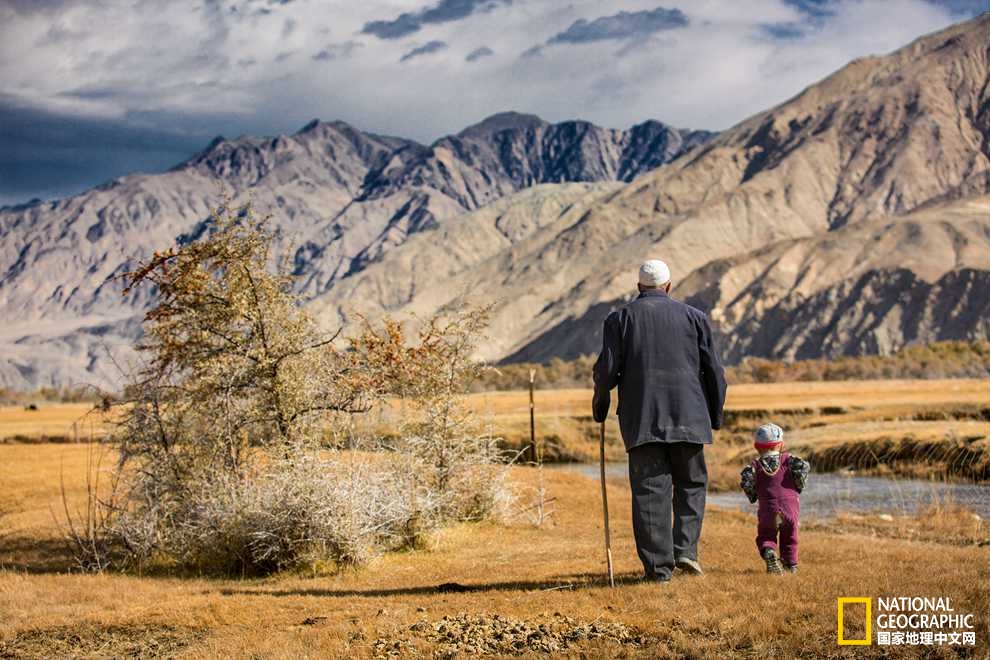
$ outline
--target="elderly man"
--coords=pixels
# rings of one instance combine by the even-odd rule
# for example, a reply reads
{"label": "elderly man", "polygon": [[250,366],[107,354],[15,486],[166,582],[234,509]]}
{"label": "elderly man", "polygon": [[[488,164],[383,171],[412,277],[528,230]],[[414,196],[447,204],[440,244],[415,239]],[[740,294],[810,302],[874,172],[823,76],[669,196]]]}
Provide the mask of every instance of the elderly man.
{"label": "elderly man", "polygon": [[609,315],[604,322],[603,347],[594,368],[593,418],[604,423],[610,408],[610,390],[618,386],[618,412],[620,430],[628,455],[634,535],[647,580],[668,582],[675,567],[692,574],[702,574],[697,548],[703,520],[707,483],[703,445],[712,443],[712,430],[721,427],[726,387],[723,371],[705,313],[668,296],[671,287],[670,270],[662,260],[645,261],[639,271],[639,297]]}

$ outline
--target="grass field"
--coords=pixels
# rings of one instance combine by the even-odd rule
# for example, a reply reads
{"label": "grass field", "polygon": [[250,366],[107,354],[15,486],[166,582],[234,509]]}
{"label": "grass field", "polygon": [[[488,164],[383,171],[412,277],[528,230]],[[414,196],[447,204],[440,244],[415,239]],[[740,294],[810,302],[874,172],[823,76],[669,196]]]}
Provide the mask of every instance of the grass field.
{"label": "grass field", "polygon": [[[866,411],[894,414],[916,410],[920,407],[973,405],[990,407],[990,379],[949,379],[945,380],[903,380],[804,382],[769,384],[745,384],[729,386],[726,411],[746,413],[844,408],[861,414]],[[83,438],[91,431],[98,434],[104,426],[103,417],[91,412],[92,405],[84,403],[38,403],[38,410],[29,410],[22,406],[0,406],[0,440],[18,436],[31,437],[49,436],[71,438],[75,422]],[[472,394],[468,400],[482,418],[506,426],[526,423],[528,432],[529,407],[527,391],[493,391]],[[539,424],[545,424],[556,418],[578,418],[590,416],[591,391],[584,389],[559,389],[555,390],[535,390],[535,406]]]}
{"label": "grass field", "polygon": [[[623,479],[610,482],[613,542],[619,588],[605,587],[599,490],[595,482],[570,473],[544,472],[556,510],[551,525],[540,530],[518,519],[504,524],[463,525],[438,533],[427,550],[383,556],[367,568],[322,576],[291,574],[253,581],[159,575],[88,575],[66,572],[70,567],[52,513],[61,509],[60,474],[71,502],[82,502],[88,449],[85,445],[14,445],[0,446],[0,657],[77,656],[85,657],[142,656],[277,658],[450,656],[451,651],[535,655],[552,650],[575,657],[881,657],[885,647],[837,647],[836,642],[836,598],[844,596],[946,596],[957,612],[974,613],[978,645],[971,657],[987,657],[990,646],[990,540],[981,528],[973,538],[938,544],[887,537],[861,519],[849,526],[809,527],[802,532],[801,573],[783,578],[767,577],[753,546],[754,524],[749,514],[710,510],[700,552],[708,574],[702,578],[678,577],[666,586],[636,583],[639,570],[629,523],[629,493]],[[512,478],[522,486],[534,485],[536,469],[516,466]],[[915,521],[915,525],[938,525],[943,516],[929,515]],[[893,656],[920,656],[922,647],[903,647]],[[848,637],[863,632],[849,618]],[[947,648],[925,657],[956,657]]]}
{"label": "grass field", "polygon": [[[624,479],[610,481],[614,547],[620,588],[605,587],[599,491],[595,482],[570,472],[543,471],[555,512],[550,526],[537,530],[521,516],[504,524],[462,525],[437,534],[427,550],[384,556],[365,568],[332,575],[287,574],[261,580],[236,580],[170,575],[76,574],[60,532],[63,482],[71,509],[85,503],[87,462],[113,463],[112,449],[97,445],[9,442],[0,451],[0,657],[78,656],[253,657],[448,657],[475,652],[534,655],[551,652],[583,657],[883,657],[886,647],[837,647],[835,603],[839,596],[947,596],[957,612],[974,613],[978,644],[967,657],[990,657],[990,525],[965,511],[946,507],[911,517],[846,516],[806,525],[802,533],[802,567],[799,575],[770,580],[753,548],[754,520],[750,513],[709,510],[700,555],[708,571],[705,578],[680,577],[668,586],[640,584],[629,520],[629,493]],[[846,448],[967,446],[973,461],[986,460],[990,420],[990,381],[811,382],[731,387],[726,426],[708,453],[714,479],[734,487],[739,462],[750,455],[749,429],[767,417],[788,427],[788,444],[821,454]],[[588,414],[589,392],[581,390],[537,391],[537,431],[547,453],[554,447],[566,458],[596,458],[596,428]],[[82,404],[0,409],[0,438],[71,437],[73,421],[81,437],[99,436],[102,422]],[[472,394],[471,402],[495,432],[523,445],[528,439],[528,401],[525,392]],[[526,502],[539,473],[532,467],[516,466],[512,473]],[[890,652],[897,656],[956,657],[955,649],[899,648]],[[620,461],[624,454],[609,420],[610,456]]]}
{"label": "grass field", "polygon": [[[959,379],[951,380],[844,381],[738,385],[729,387],[726,422],[711,450],[712,486],[716,489],[734,488],[739,468],[751,456],[750,437],[753,428],[764,421],[776,421],[786,429],[788,447],[815,460],[818,469],[850,469],[861,472],[971,481],[990,481],[990,380]],[[535,395],[536,435],[543,459],[549,462],[595,462],[598,457],[598,427],[590,417],[590,390],[538,390]],[[0,442],[71,441],[75,438],[101,437],[108,420],[85,404],[39,404],[38,411],[17,407],[0,407]],[[528,446],[530,438],[528,392],[479,392],[468,399],[490,433],[503,438],[507,448],[518,451]],[[358,422],[371,435],[387,435],[396,425],[402,406],[396,402]],[[606,425],[608,460],[621,461],[625,458],[614,414]]]}
{"label": "grass field", "polygon": [[105,428],[105,421],[100,414],[92,413],[93,405],[88,403],[56,403],[43,402],[35,404],[36,410],[23,406],[0,406],[0,442],[53,440],[58,441],[74,441],[77,437],[84,442],[92,436],[99,437]]}
{"label": "grass field", "polygon": [[[785,410],[834,406],[882,405],[899,404],[910,405],[946,403],[957,404],[969,403],[990,404],[990,380],[978,379],[949,379],[937,380],[826,381],[730,385],[725,409],[735,411],[758,410]],[[544,414],[573,416],[590,414],[591,391],[583,389],[536,390],[536,409]],[[510,415],[528,415],[528,395],[521,391],[504,392],[484,392],[471,395],[481,412],[489,411],[497,416]]]}
{"label": "grass field", "polygon": [[[893,380],[731,385],[726,406],[726,421],[712,448],[713,484],[716,488],[734,487],[739,467],[751,457],[750,434],[763,421],[776,421],[786,429],[788,447],[818,460],[821,469],[853,468],[861,472],[884,473],[983,481],[990,479],[990,380]],[[535,398],[537,439],[549,461],[597,461],[598,427],[590,417],[590,392],[586,390],[537,390]],[[490,419],[495,433],[506,439],[509,446],[524,447],[529,441],[528,395],[524,392],[492,392],[473,395],[472,402],[483,418]],[[625,460],[613,415],[606,424],[609,460]]]}

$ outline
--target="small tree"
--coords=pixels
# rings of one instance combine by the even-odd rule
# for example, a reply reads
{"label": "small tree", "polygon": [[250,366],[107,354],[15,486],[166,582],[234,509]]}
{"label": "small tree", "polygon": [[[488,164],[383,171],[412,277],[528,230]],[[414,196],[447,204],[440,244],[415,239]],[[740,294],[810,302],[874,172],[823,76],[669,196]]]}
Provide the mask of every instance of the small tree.
{"label": "small tree", "polygon": [[[359,370],[332,346],[337,334],[323,337],[291,292],[291,281],[281,268],[272,273],[271,243],[274,237],[268,226],[269,218],[256,216],[249,205],[233,211],[227,202],[213,213],[213,229],[205,238],[159,254],[126,276],[125,294],[138,285],[154,285],[159,302],[146,316],[145,337],[138,348],[150,358],[137,383],[128,390],[135,403],[150,404],[151,418],[157,420],[163,415],[183,416],[183,424],[164,424],[155,438],[129,433],[128,449],[166,450],[176,444],[166,437],[194,426],[222,467],[236,469],[243,458],[243,439],[247,434],[252,439],[292,446],[306,442],[312,435],[309,424],[325,410],[359,411],[367,409],[377,389],[368,380],[369,372]],[[145,448],[132,439],[147,439]]]}
{"label": "small tree", "polygon": [[[125,486],[109,507],[113,516],[105,526],[125,548],[128,559],[144,559],[157,553],[171,561],[204,569],[258,573],[321,560],[356,564],[378,551],[417,544],[421,533],[449,519],[479,517],[495,511],[497,477],[480,479],[495,457],[492,443],[468,432],[471,417],[458,398],[478,368],[470,354],[486,315],[456,315],[450,323],[434,317],[424,325],[415,346],[407,346],[398,323],[385,319],[382,331],[368,324],[347,349],[334,345],[340,333],[322,334],[291,292],[289,276],[272,257],[268,218],[255,215],[250,206],[233,209],[228,200],[213,214],[211,231],[201,239],[160,252],[126,276],[127,290],[150,285],[157,289],[157,304],[145,317],[145,337],[138,346],[146,361],[120,401],[120,422],[115,434],[121,452],[116,476]],[[389,459],[327,460],[319,445],[329,413],[359,414],[387,396],[409,396],[425,414],[405,431],[415,431]],[[107,556],[86,564],[105,567]],[[87,543],[86,547],[110,549],[114,545]]]}
{"label": "small tree", "polygon": [[431,513],[442,521],[479,519],[506,510],[508,490],[503,486],[504,471],[493,470],[491,466],[502,458],[496,438],[483,432],[474,411],[467,405],[465,395],[486,368],[472,358],[490,318],[491,306],[466,309],[447,316],[434,316],[421,324],[414,343],[409,343],[400,323],[386,318],[380,331],[365,321],[363,332],[352,341],[361,363],[373,365],[372,371],[387,374],[388,392],[409,402],[413,408],[402,422],[400,449],[407,452],[415,463],[415,475],[420,488],[434,495],[435,508]]}
{"label": "small tree", "polygon": [[235,209],[227,201],[213,213],[211,230],[204,238],[156,254],[134,271],[126,274],[125,294],[138,286],[155,286],[158,302],[145,316],[145,335],[138,347],[147,360],[137,379],[125,389],[119,430],[120,468],[132,474],[129,510],[122,518],[126,541],[139,555],[168,544],[181,519],[189,514],[194,492],[201,498],[204,483],[232,483],[249,476],[260,455],[250,453],[251,445],[274,446],[285,460],[294,460],[312,441],[323,410],[356,411],[366,409],[375,389],[332,344],[336,335],[322,336],[291,293],[289,279],[281,268],[272,271],[270,218],[257,216],[249,205]]}

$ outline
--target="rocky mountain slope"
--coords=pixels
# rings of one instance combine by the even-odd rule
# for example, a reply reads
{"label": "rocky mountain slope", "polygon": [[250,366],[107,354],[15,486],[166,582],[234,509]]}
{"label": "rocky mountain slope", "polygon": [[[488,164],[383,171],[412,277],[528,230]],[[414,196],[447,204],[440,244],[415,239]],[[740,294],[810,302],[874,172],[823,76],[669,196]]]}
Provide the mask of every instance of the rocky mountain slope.
{"label": "rocky mountain slope", "polygon": [[[425,313],[474,295],[501,298],[485,357],[535,361],[597,351],[601,321],[606,312],[632,294],[636,263],[653,255],[669,260],[678,281],[674,294],[712,312],[730,361],[749,354],[790,358],[893,350],[910,341],[988,337],[987,295],[980,290],[990,276],[990,210],[983,194],[990,192],[990,14],[923,38],[889,55],[856,61],[786,102],[741,123],[699,148],[621,188],[563,208],[559,216],[496,254],[445,273],[442,284],[431,283],[408,268],[429,238],[424,235],[340,284],[314,304],[328,323],[346,321],[351,308]],[[446,222],[441,240],[460,244],[476,233],[476,215]],[[395,271],[417,281],[407,296],[385,284]]]}
{"label": "rocky mountain slope", "polygon": [[140,295],[122,299],[116,277],[154,250],[197,237],[208,228],[210,207],[218,202],[223,188],[238,200],[252,197],[260,208],[273,213],[291,254],[300,292],[307,298],[319,297],[340,280],[382,257],[416,233],[519,190],[545,182],[625,181],[673,158],[710,137],[706,132],[676,130],[652,120],[625,131],[601,128],[578,120],[553,125],[531,116],[505,112],[428,146],[401,139],[364,133],[344,123],[314,121],[294,135],[263,138],[216,139],[202,152],[164,174],[126,176],[69,199],[0,209],[0,304],[5,320],[0,336],[4,359],[0,366],[0,385],[33,386],[38,384],[113,380],[119,376],[102,344],[124,347],[140,329],[135,319],[149,301]]}

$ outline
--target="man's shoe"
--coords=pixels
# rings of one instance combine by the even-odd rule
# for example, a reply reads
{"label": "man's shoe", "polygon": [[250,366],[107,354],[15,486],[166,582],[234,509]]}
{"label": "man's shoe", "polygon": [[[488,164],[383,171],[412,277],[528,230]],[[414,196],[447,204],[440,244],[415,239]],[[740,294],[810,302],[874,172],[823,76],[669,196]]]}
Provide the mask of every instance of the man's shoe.
{"label": "man's shoe", "polygon": [[767,569],[767,573],[777,575],[783,575],[783,569],[775,548],[767,547],[761,553],[765,561]]}
{"label": "man's shoe", "polygon": [[647,573],[642,576],[641,580],[645,582],[654,582],[665,583],[671,581],[671,574],[651,574]]}
{"label": "man's shoe", "polygon": [[675,560],[675,567],[688,574],[693,575],[700,576],[704,574],[701,565],[697,560],[686,557],[680,557]]}

